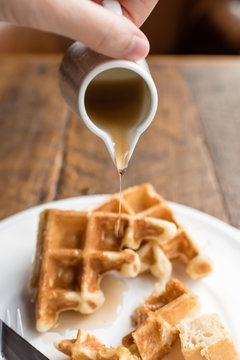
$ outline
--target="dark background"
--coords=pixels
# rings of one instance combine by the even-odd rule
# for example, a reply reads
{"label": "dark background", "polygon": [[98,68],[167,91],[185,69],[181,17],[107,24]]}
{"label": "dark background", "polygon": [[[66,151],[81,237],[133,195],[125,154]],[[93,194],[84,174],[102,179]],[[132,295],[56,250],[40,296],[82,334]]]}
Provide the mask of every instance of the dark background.
{"label": "dark background", "polygon": [[[142,28],[150,40],[151,48],[151,53],[158,54],[239,54],[240,46],[240,0],[159,0],[158,4]],[[64,52],[72,41],[62,37],[37,31],[5,24],[0,24],[0,52],[12,52],[55,53]]]}

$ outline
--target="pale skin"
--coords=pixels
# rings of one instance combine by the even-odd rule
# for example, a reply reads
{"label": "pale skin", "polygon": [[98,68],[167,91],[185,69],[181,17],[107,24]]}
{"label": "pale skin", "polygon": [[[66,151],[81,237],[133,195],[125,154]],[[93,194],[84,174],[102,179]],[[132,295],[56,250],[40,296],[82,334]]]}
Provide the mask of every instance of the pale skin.
{"label": "pale skin", "polygon": [[101,0],[4,0],[0,0],[0,21],[12,23],[58,34],[83,42],[87,46],[96,51],[115,58],[122,58],[135,61],[146,56],[149,50],[149,44],[145,35],[141,32],[139,28],[146,19],[158,1],[159,0],[118,0],[121,4],[124,16],[117,15],[102,7]]}

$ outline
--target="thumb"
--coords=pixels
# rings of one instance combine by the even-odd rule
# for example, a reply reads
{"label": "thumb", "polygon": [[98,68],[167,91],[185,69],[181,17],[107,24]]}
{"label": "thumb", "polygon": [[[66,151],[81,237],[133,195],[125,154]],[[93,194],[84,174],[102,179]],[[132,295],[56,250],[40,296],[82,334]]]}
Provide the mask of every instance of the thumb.
{"label": "thumb", "polygon": [[96,51],[111,57],[118,58],[123,58],[135,61],[146,56],[149,50],[149,44],[147,39],[143,33],[130,20],[123,16],[118,15],[104,8],[100,5],[92,1],[86,0],[26,0],[2,0],[5,4],[5,16],[4,20],[14,22],[26,26],[63,35],[83,43],[87,46]]}

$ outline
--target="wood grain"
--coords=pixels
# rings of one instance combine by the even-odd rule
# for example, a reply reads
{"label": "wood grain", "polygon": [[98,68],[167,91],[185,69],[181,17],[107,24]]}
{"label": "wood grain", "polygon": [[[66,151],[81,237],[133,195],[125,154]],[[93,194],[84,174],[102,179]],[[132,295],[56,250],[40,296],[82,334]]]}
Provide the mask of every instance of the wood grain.
{"label": "wood grain", "polygon": [[[231,223],[235,226],[240,227],[240,142],[239,138],[240,134],[240,94],[239,90],[240,82],[240,67],[237,61],[232,66],[215,64],[215,67],[208,64],[199,68],[196,73],[194,66],[184,67],[183,72],[185,77],[190,85],[190,89],[195,103],[198,110],[199,118],[210,154],[214,168],[224,200],[225,206],[225,210],[228,214]],[[208,77],[204,76],[208,72]]]}
{"label": "wood grain", "polygon": [[[178,66],[162,66],[158,58],[151,57],[150,63],[152,74],[157,87],[159,98],[159,104],[157,114],[149,129],[143,134],[136,148],[123,182],[124,187],[146,182],[151,182],[167,199],[185,204],[202,210],[227,221],[227,215],[224,209],[223,200],[205,142],[196,109],[193,104],[190,89]],[[85,127],[82,122],[73,115],[71,119],[65,156],[65,165],[63,170],[58,194],[59,198],[70,196],[75,196],[80,194],[107,193],[118,191],[119,184],[118,175],[102,142],[89,132]]]}
{"label": "wood grain", "polygon": [[[239,213],[240,209],[239,198],[240,175],[239,170],[239,124],[240,64],[233,58],[186,58],[151,56],[148,61],[159,95],[159,105],[155,119],[138,143],[123,182],[124,187],[150,181],[167,199],[194,207],[240,227]],[[4,56],[0,58],[0,160],[0,195],[1,201],[0,214],[1,218],[28,207],[51,200],[87,194],[108,193],[118,191],[118,174],[102,141],[90,132],[78,118],[68,110],[58,91],[57,67],[60,60],[58,56],[38,58],[33,56],[19,57]]]}
{"label": "wood grain", "polygon": [[0,63],[1,80],[0,85],[0,190],[1,205],[0,210],[1,218],[37,204],[54,199],[60,170],[62,165],[63,146],[67,116],[66,108],[59,94],[57,83],[57,61],[38,60],[37,58],[14,58],[1,58]]}

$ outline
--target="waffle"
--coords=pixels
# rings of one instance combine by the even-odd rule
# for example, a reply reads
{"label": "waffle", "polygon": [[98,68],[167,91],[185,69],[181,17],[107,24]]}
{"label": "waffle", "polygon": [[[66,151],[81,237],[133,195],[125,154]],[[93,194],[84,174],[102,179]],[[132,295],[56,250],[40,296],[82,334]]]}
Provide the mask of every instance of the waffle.
{"label": "waffle", "polygon": [[196,296],[177,279],[172,279],[166,283],[165,290],[160,283],[157,284],[153,293],[136,312],[135,317],[137,326],[136,330],[124,337],[122,341],[123,345],[131,351],[131,353],[139,356],[145,360],[155,360],[159,359],[169,352],[178,335],[178,331],[177,326],[183,318],[193,316],[197,314],[200,308],[200,304],[197,296]]}
{"label": "waffle", "polygon": [[238,360],[239,358],[232,338],[222,325],[217,314],[209,314],[199,315],[200,305],[197,297],[177,279],[172,279],[167,283],[165,288],[159,283],[157,283],[154,290],[151,295],[147,298],[142,306],[136,310],[134,318],[138,328],[123,339],[123,345],[116,349],[112,347],[107,347],[101,343],[92,335],[79,330],[76,339],[61,340],[55,344],[56,348],[60,351],[70,356],[72,360],[155,360],[161,359],[169,352],[173,350],[173,345],[177,339],[181,345],[181,356],[179,348],[179,355],[186,360],[224,360],[228,358],[232,360]]}
{"label": "waffle", "polygon": [[122,346],[121,346],[116,349],[112,347],[107,347],[101,343],[96,339],[94,335],[88,334],[81,330],[79,330],[77,335],[77,339],[67,340],[63,340],[55,344],[55,345],[58,350],[71,357],[72,360],[141,360],[135,356],[131,354],[129,350]]}
{"label": "waffle", "polygon": [[[206,255],[201,253],[198,247],[183,227],[176,221],[174,214],[165,201],[155,190],[151,184],[144,184],[129,188],[122,192],[122,213],[132,215],[137,215],[143,218],[148,217],[155,219],[161,219],[175,224],[177,228],[177,232],[172,238],[162,239],[157,244],[152,242],[146,245],[146,242],[142,243],[137,251],[139,255],[141,263],[141,272],[150,270],[157,277],[162,278],[162,270],[161,265],[164,260],[164,267],[168,269],[169,274],[172,265],[168,262],[177,258],[186,264],[186,272],[194,279],[198,279],[209,274],[212,270],[212,265],[210,260]],[[119,193],[117,193],[94,210],[97,211],[112,213],[117,213],[119,206]]]}
{"label": "waffle", "polygon": [[176,232],[176,226],[166,221],[123,214],[121,218],[122,229],[120,237],[115,237],[115,227],[118,217],[116,213],[66,211],[50,209],[41,213],[39,225],[37,249],[35,259],[35,265],[30,286],[33,292],[33,300],[37,302],[36,311],[36,326],[39,332],[47,331],[54,325],[60,312],[72,309],[87,314],[93,312],[102,305],[105,299],[104,295],[99,286],[103,275],[110,271],[116,271],[127,277],[134,277],[138,275],[140,270],[140,263],[138,254],[128,247],[137,248],[147,238],[158,240],[164,238],[171,238]]}

